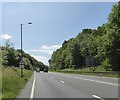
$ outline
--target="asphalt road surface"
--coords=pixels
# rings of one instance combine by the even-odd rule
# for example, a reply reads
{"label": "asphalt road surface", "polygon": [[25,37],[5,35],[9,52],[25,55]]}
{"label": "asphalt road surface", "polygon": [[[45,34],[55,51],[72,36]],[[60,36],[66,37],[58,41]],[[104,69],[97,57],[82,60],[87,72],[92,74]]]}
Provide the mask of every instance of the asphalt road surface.
{"label": "asphalt road surface", "polygon": [[106,98],[118,98],[118,86],[119,88],[118,79],[116,78],[110,78],[94,76],[79,75],[75,74],[70,74],[56,73],[52,72],[46,73],[40,72],[35,72],[30,81],[28,82],[26,86],[21,92],[18,97],[19,98],[95,98],[101,100],[106,100]]}

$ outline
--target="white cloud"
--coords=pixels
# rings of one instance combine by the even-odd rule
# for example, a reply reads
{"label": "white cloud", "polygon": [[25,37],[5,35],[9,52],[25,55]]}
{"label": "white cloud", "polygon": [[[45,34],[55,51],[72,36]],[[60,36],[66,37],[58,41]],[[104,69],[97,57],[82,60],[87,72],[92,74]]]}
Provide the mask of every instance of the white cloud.
{"label": "white cloud", "polygon": [[51,50],[44,50],[41,49],[37,50],[29,50],[27,51],[34,52],[45,53],[49,55],[51,55],[53,51]]}
{"label": "white cloud", "polygon": [[[53,52],[54,51],[62,46],[60,45],[54,45],[50,46],[45,45],[41,46],[39,49],[31,50],[26,50],[26,52],[27,52],[32,56],[39,61],[43,62],[44,64],[49,65],[48,62],[48,61],[50,58]],[[44,56],[43,57],[43,55],[44,55]]]}
{"label": "white cloud", "polygon": [[61,47],[61,45],[55,45],[49,46],[43,45],[41,48],[45,50],[55,50]]}
{"label": "white cloud", "polygon": [[40,56],[30,55],[33,57],[37,60],[42,62],[46,65],[49,65],[48,60],[50,59],[48,57],[44,56]]}
{"label": "white cloud", "polygon": [[4,34],[0,36],[1,39],[7,40],[12,38],[13,37],[7,34]]}
{"label": "white cloud", "polygon": [[45,53],[49,55],[51,55],[53,52],[54,51],[62,46],[60,45],[56,45],[48,46],[44,45],[39,48],[41,49],[33,50],[29,50],[27,51],[34,52]]}

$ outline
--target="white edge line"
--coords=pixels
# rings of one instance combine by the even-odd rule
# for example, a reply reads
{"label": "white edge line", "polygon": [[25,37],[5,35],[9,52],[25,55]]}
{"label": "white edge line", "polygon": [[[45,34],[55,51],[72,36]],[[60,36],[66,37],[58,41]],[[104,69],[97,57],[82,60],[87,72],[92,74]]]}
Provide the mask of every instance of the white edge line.
{"label": "white edge line", "polygon": [[83,76],[87,77],[85,76],[89,77],[93,77],[100,78],[113,79],[115,80],[119,78],[106,77],[102,76],[93,76],[81,75],[77,75],[79,76]]}
{"label": "white edge line", "polygon": [[105,84],[116,86],[120,86],[118,84],[114,83],[107,82],[95,80],[84,78],[76,77],[72,77],[75,78],[85,80],[95,82]]}
{"label": "white edge line", "polygon": [[96,95],[92,95],[93,97],[101,100],[105,100],[100,97]]}
{"label": "white edge line", "polygon": [[64,81],[61,81],[59,82],[64,83]]}
{"label": "white edge line", "polygon": [[[63,75],[61,76],[68,77],[78,79],[80,79],[93,82],[105,84],[115,86],[120,86],[119,84],[115,83],[106,82],[102,81],[96,80],[85,78],[78,77],[69,75],[70,76]],[[60,72],[59,74],[61,75]],[[54,74],[56,74],[55,72]],[[58,74],[58,73],[57,72],[57,74]]]}
{"label": "white edge line", "polygon": [[36,77],[36,73],[34,73],[34,79],[31,91],[30,98],[31,100],[33,98],[34,94],[35,83]]}

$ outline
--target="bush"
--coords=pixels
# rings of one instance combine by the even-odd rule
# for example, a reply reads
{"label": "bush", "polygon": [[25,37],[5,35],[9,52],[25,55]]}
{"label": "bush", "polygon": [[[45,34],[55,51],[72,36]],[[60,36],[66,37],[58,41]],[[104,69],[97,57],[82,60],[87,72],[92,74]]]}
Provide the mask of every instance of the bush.
{"label": "bush", "polygon": [[104,60],[101,64],[101,66],[103,66],[106,71],[111,71],[112,69],[111,70],[108,58]]}

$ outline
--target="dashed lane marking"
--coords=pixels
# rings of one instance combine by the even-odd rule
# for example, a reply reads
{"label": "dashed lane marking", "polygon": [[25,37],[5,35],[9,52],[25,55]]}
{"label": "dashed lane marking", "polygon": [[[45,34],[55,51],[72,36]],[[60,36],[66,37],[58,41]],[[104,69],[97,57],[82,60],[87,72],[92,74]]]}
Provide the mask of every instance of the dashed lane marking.
{"label": "dashed lane marking", "polygon": [[92,95],[93,97],[99,99],[100,100],[104,100],[104,99],[96,95]]}
{"label": "dashed lane marking", "polygon": [[61,81],[59,82],[64,83],[64,81]]}

